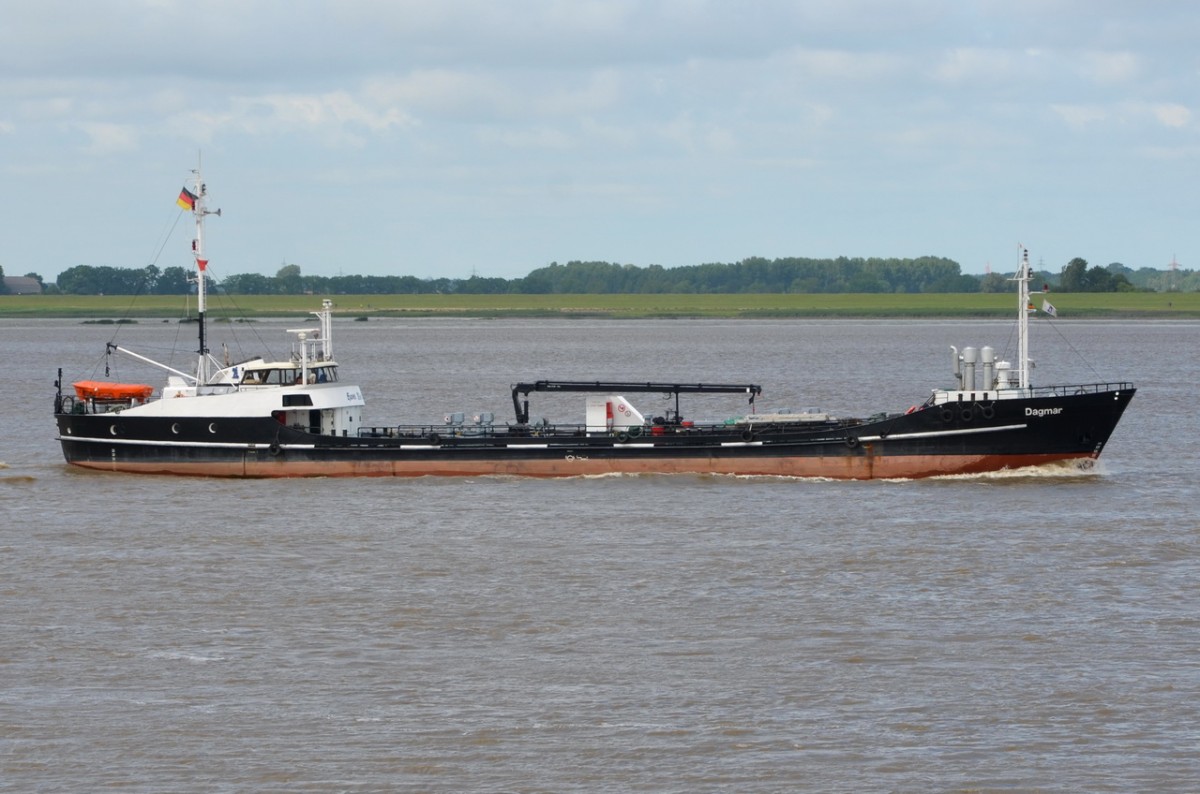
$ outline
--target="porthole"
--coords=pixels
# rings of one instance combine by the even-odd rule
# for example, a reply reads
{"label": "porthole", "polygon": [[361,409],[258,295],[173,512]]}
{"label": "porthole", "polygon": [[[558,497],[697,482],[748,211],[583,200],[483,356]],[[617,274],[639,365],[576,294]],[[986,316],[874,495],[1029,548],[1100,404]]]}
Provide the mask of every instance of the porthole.
{"label": "porthole", "polygon": [[171,427],[172,433],[178,435],[180,432],[180,425],[177,423],[173,423]]}
{"label": "porthole", "polygon": [[114,436],[118,434],[117,426],[114,424],[110,426],[110,434]]}
{"label": "porthole", "polygon": [[215,434],[217,431],[217,427],[216,423],[211,423],[208,427],[208,429],[211,434]]}

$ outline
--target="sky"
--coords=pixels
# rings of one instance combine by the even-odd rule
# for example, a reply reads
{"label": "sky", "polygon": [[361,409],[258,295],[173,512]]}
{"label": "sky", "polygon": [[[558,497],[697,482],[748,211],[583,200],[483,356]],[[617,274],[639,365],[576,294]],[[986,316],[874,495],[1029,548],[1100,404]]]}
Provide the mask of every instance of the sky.
{"label": "sky", "polygon": [[1014,270],[1022,244],[1035,264],[1056,273],[1074,257],[1136,268],[1200,265],[1196,218],[1200,217],[1200,3],[1088,0],[290,0],[0,0],[0,265],[9,276],[35,272],[50,280],[72,265],[190,267],[190,222],[173,203],[193,170],[202,166],[212,209],[205,236],[213,276],[275,272],[293,263],[306,275],[414,275],[424,278],[519,277],[546,264],[576,260],[671,267],[763,257],[949,257],[969,273]]}

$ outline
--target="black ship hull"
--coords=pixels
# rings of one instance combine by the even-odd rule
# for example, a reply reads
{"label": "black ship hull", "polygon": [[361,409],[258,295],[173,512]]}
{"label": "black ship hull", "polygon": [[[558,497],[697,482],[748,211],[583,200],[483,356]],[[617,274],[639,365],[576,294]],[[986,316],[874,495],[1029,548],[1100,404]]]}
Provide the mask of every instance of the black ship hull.
{"label": "black ship hull", "polygon": [[232,477],[498,475],[553,477],[630,473],[678,473],[822,477],[838,479],[910,478],[977,473],[1098,457],[1136,391],[1129,384],[1093,384],[1067,387],[1044,387],[996,400],[950,402],[864,420],[657,426],[613,433],[590,433],[583,425],[497,428],[420,426],[361,428],[356,436],[333,436],[282,424],[271,417],[143,417],[113,413],[57,413],[56,418],[64,457],[73,465],[105,471]]}

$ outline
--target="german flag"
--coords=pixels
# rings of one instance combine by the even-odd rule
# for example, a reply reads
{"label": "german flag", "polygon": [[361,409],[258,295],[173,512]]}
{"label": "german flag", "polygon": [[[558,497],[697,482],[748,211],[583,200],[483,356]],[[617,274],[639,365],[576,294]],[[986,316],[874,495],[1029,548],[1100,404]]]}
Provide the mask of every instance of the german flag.
{"label": "german flag", "polygon": [[192,210],[197,199],[197,196],[184,187],[181,191],[176,203],[181,208],[185,210]]}

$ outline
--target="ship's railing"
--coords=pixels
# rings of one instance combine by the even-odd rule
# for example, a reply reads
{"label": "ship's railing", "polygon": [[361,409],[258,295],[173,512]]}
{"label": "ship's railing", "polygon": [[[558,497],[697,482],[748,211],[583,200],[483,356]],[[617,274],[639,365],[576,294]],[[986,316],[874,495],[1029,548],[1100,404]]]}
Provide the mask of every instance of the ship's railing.
{"label": "ship's railing", "polygon": [[1061,397],[1088,394],[1097,394],[1118,391],[1127,391],[1134,388],[1133,384],[1128,382],[1109,382],[1101,383],[1040,386],[1028,389],[1031,397]]}
{"label": "ship's railing", "polygon": [[435,436],[440,438],[468,434],[461,431],[470,430],[470,435],[480,435],[491,434],[492,428],[488,427],[486,433],[483,428],[477,426],[463,427],[450,427],[443,425],[431,425],[424,425],[359,426],[357,435],[361,438],[390,438],[419,440],[431,438]]}
{"label": "ship's railing", "polygon": [[557,425],[546,422],[541,422],[537,424],[497,426],[493,424],[413,425],[361,426],[358,430],[358,437],[363,438],[387,438],[419,440],[437,440],[449,438],[494,437],[500,435],[508,437],[571,436],[586,436],[586,426],[573,424]]}
{"label": "ship's railing", "polygon": [[114,413],[143,403],[133,399],[110,399],[80,398],[70,395],[63,395],[56,402],[56,413],[62,413],[78,415]]}
{"label": "ship's railing", "polygon": [[[598,437],[609,436],[624,441],[669,435],[721,431],[733,434],[743,433],[746,429],[743,425],[731,426],[729,422],[703,423],[688,422],[677,424],[636,426],[603,431],[589,430],[588,425],[571,423],[550,423],[544,419],[530,424],[488,425],[459,424],[453,425],[396,425],[359,427],[357,435],[361,438],[385,438],[434,443],[451,438],[537,438]],[[765,423],[759,427],[775,427],[773,423]]]}

